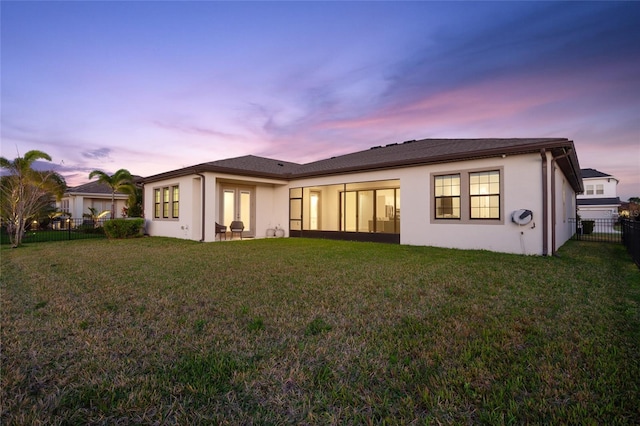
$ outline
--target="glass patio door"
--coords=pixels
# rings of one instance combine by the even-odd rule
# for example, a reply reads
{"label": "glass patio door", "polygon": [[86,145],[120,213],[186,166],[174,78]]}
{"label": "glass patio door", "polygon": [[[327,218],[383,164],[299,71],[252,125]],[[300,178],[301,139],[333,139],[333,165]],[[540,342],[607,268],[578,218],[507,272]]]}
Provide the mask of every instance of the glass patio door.
{"label": "glass patio door", "polygon": [[239,187],[223,186],[222,203],[222,214],[223,224],[228,227],[234,221],[242,221],[244,225],[243,237],[251,237],[255,236],[254,223],[255,214],[254,201],[254,189],[247,187]]}

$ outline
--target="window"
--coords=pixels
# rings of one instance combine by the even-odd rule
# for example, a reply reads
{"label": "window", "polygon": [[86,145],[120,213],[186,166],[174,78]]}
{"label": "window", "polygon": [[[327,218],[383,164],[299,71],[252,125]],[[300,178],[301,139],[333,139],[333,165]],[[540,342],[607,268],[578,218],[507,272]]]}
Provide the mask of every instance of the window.
{"label": "window", "polygon": [[160,215],[160,210],[161,194],[161,190],[159,189],[154,189],[154,217],[159,219]]}
{"label": "window", "polygon": [[169,187],[157,188],[154,189],[154,218],[175,219],[179,218],[179,185]]}
{"label": "window", "polygon": [[604,194],[604,185],[602,184],[597,184],[596,187],[596,194],[600,195]]}
{"label": "window", "polygon": [[172,199],[172,217],[174,218],[178,218],[179,216],[179,187],[177,186],[173,186],[172,191],[173,198]]}
{"label": "window", "polygon": [[586,195],[593,195],[594,193],[594,186],[592,185],[586,185]]}
{"label": "window", "polygon": [[432,173],[430,178],[432,191],[431,196],[430,219],[431,223],[484,224],[488,225],[497,224],[503,224],[505,219],[504,206],[504,193],[503,182],[504,171],[501,166],[493,170],[481,169],[451,170],[440,173]]}
{"label": "window", "polygon": [[485,172],[469,173],[469,180],[470,208],[470,219],[500,219],[500,175],[499,171],[489,171]]}
{"label": "window", "polygon": [[400,181],[396,179],[387,180],[355,182],[327,185],[310,186],[290,189],[289,198],[289,223],[290,231],[300,231],[294,236],[302,236],[306,231],[308,235],[317,235],[323,232],[341,232],[375,234],[400,234]]}
{"label": "window", "polygon": [[169,209],[170,195],[169,188],[167,188],[169,187],[163,188],[163,192],[162,213],[162,217],[164,218],[168,218],[169,216]]}
{"label": "window", "polygon": [[435,217],[438,219],[460,219],[460,175],[458,174],[452,175],[436,176],[434,180],[435,206]]}

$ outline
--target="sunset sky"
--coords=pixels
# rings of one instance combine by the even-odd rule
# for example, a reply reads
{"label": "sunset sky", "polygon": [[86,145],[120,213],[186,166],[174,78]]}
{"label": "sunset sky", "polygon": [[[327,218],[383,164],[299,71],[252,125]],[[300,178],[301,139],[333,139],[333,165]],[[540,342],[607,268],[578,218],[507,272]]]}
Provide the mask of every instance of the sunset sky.
{"label": "sunset sky", "polygon": [[85,183],[91,170],[98,169],[111,173],[123,167],[138,175],[147,176],[204,162],[250,154],[302,163],[409,139],[511,137],[567,137],[575,142],[581,167],[598,169],[619,178],[618,194],[623,201],[640,193],[640,2],[56,2],[1,2],[1,155],[12,159],[34,148],[48,153],[70,186]]}

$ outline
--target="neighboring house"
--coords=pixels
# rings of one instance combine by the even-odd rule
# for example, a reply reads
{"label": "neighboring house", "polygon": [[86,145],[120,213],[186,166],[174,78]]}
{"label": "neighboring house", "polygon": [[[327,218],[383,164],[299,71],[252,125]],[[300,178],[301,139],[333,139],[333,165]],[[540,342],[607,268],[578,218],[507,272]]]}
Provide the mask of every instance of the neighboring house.
{"label": "neighboring house", "polygon": [[[90,214],[89,208],[95,208],[98,213],[111,210],[112,196],[111,188],[107,185],[97,181],[93,181],[88,183],[67,189],[57,206],[60,210],[69,213],[73,219],[81,219],[84,214]],[[127,194],[115,192],[115,217],[122,217],[122,210],[125,206],[128,198]]]}
{"label": "neighboring house", "polygon": [[621,202],[618,212],[620,216],[633,219],[640,220],[640,208],[640,204],[633,202]]}
{"label": "neighboring house", "polygon": [[606,219],[617,218],[618,214],[618,210],[621,204],[617,192],[618,179],[610,175],[591,168],[585,169],[581,169],[581,173],[585,190],[583,194],[577,196],[578,209],[578,213],[582,219]]}
{"label": "neighboring house", "polygon": [[[242,220],[245,226],[244,237],[263,237],[274,228],[283,228],[290,237],[310,237],[391,242],[406,244],[544,255],[551,254],[574,234],[576,228],[568,220],[576,215],[575,194],[583,191],[579,165],[573,142],[563,138],[540,139],[430,139],[390,144],[306,164],[299,164],[250,155],[200,164],[143,178],[147,233],[153,236],[165,236],[212,242],[216,239],[215,222],[228,226],[234,220]],[[512,215],[517,211],[517,217],[523,216],[522,224],[513,223]]]}

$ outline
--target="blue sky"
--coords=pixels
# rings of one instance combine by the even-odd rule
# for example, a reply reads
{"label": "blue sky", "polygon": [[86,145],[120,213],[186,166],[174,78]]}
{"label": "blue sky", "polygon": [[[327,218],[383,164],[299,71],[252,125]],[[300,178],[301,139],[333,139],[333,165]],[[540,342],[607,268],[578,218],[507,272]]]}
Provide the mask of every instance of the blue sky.
{"label": "blue sky", "polygon": [[620,178],[618,193],[622,199],[640,195],[640,30],[640,2],[102,2],[0,2],[1,36],[1,156],[12,158],[34,148],[47,152],[71,186],[87,182],[90,170],[99,169],[111,173],[121,168],[146,176],[204,162],[250,154],[297,162],[306,162],[389,143],[421,138],[564,137],[574,140],[582,168],[595,168]]}

